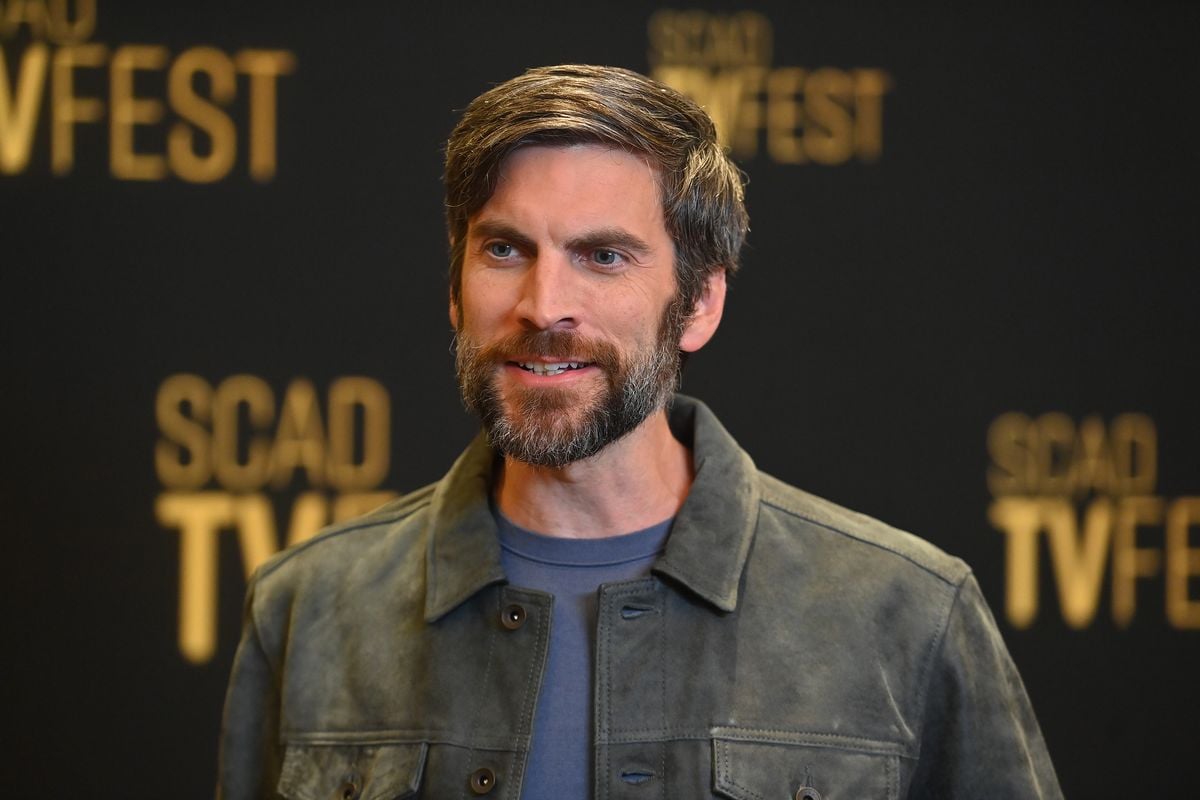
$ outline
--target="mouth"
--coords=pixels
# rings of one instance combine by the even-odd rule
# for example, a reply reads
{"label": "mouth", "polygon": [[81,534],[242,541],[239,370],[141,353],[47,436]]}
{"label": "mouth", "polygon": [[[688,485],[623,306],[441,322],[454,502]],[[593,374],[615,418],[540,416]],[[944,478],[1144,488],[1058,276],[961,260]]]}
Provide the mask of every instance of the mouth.
{"label": "mouth", "polygon": [[539,376],[556,376],[570,371],[582,369],[591,366],[591,362],[577,361],[551,362],[530,361],[517,361],[508,363],[514,364],[523,370]]}

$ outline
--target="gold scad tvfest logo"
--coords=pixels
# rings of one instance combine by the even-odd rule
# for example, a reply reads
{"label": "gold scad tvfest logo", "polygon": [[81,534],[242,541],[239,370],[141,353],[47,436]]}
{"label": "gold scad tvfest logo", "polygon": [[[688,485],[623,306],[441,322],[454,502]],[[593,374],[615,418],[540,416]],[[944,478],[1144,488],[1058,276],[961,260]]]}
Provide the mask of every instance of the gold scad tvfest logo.
{"label": "gold scad tvfest logo", "polygon": [[988,510],[989,521],[1005,536],[1005,610],[1008,621],[1019,629],[1032,625],[1038,613],[1041,561],[1047,552],[1062,618],[1071,628],[1086,628],[1095,621],[1108,574],[1110,578],[1111,611],[1114,624],[1123,628],[1132,623],[1137,612],[1139,582],[1159,582],[1167,623],[1175,629],[1200,629],[1200,599],[1191,591],[1200,575],[1200,547],[1191,545],[1191,531],[1200,525],[1200,496],[1167,497],[1157,494],[1159,441],[1155,423],[1147,414],[1123,413],[1108,422],[1094,415],[1077,422],[1066,414],[1053,412],[1034,417],[1012,411],[995,419],[988,430],[987,445],[991,461],[986,478],[994,499]]}
{"label": "gold scad tvfest logo", "polygon": [[686,94],[705,108],[716,123],[721,139],[737,159],[755,158],[762,147],[775,163],[838,165],[853,161],[874,162],[883,152],[883,97],[893,83],[882,69],[773,65],[774,31],[770,20],[754,10],[722,15],[705,11],[662,9],[648,19],[648,57],[652,76]]}
{"label": "gold scad tvfest logo", "polygon": [[[53,176],[68,176],[76,167],[77,155],[95,150],[80,143],[107,143],[107,170],[119,180],[159,181],[173,176],[190,183],[212,183],[243,169],[254,181],[269,181],[277,172],[277,83],[297,67],[294,53],[279,49],[244,48],[232,53],[199,44],[176,53],[163,44],[107,44],[91,41],[100,16],[97,0],[0,0],[0,176],[36,171],[44,162]],[[239,159],[239,141],[246,142],[246,156]]]}
{"label": "gold scad tvfest logo", "polygon": [[[389,393],[381,383],[368,377],[349,376],[332,379],[323,398],[307,378],[292,379],[279,396],[264,378],[246,374],[229,376],[215,385],[195,374],[171,374],[158,388],[155,413],[159,436],[154,448],[154,465],[162,490],[153,505],[159,525],[179,535],[178,645],[184,657],[194,663],[207,662],[216,649],[220,543],[227,534],[235,537],[246,576],[282,547],[305,541],[324,525],[358,516],[392,499],[396,493],[379,488],[388,475],[390,460],[391,414]],[[276,523],[276,509],[290,506],[285,527]],[[240,598],[222,598],[235,604]]]}

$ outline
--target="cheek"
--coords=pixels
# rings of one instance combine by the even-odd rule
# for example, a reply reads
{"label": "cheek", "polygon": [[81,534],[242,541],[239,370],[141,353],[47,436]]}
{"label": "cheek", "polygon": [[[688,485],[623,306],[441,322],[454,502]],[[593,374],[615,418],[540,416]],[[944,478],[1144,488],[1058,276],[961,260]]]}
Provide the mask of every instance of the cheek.
{"label": "cheek", "polygon": [[655,328],[671,296],[663,287],[646,281],[638,282],[631,281],[622,286],[596,286],[587,299],[587,306],[595,310],[594,319],[603,320],[602,324],[610,331],[627,335],[646,329],[648,325]]}
{"label": "cheek", "polygon": [[490,325],[503,318],[511,306],[506,288],[499,282],[487,279],[483,274],[469,277],[464,276],[461,291],[458,311],[459,323],[474,328]]}
{"label": "cheek", "polygon": [[671,294],[659,290],[659,287],[641,287],[636,291],[616,302],[610,298],[607,304],[607,316],[613,326],[614,332],[620,332],[625,338],[646,343],[656,339],[663,316],[673,298]]}

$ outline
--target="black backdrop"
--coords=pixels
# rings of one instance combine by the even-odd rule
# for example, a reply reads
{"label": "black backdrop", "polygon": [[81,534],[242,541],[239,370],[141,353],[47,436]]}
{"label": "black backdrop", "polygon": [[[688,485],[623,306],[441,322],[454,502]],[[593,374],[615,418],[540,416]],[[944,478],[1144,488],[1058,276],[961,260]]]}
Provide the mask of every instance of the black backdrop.
{"label": "black backdrop", "polygon": [[[217,507],[245,496],[232,476],[284,419],[314,432],[298,377],[312,382],[325,435],[335,428],[325,394],[344,375],[387,389],[387,477],[338,487],[316,467],[245,485],[273,511],[280,540],[302,495],[334,499],[342,488],[406,491],[436,478],[474,431],[452,384],[440,202],[440,147],[460,108],[484,88],[536,64],[570,61],[678,69],[720,105],[734,89],[753,231],[720,334],[689,366],[684,389],[708,401],[762,467],[795,484],[918,533],[973,564],[1027,684],[1068,797],[1194,797],[1191,763],[1200,741],[1200,636],[1190,603],[1200,604],[1199,535],[1200,431],[1195,410],[1197,319],[1195,7],[1096,3],[1066,8],[925,9],[873,3],[702,4],[703,10],[618,3],[582,7],[445,4],[430,10],[370,4],[242,4],[23,3],[0,1],[4,78],[0,204],[3,460],[5,678],[1,697],[10,717],[4,786],[13,791],[79,791],[114,798],[210,796],[222,694],[238,632],[245,543],[266,530]],[[207,491],[217,528],[216,582],[202,599],[215,607],[214,651],[180,649],[179,602],[182,533],[162,506],[166,494]],[[181,452],[155,406],[184,373],[200,378],[193,402],[172,406],[206,430],[203,387],[225,386],[237,462],[201,485],[171,485],[155,462],[156,447],[183,467],[201,456]],[[1070,525],[1024,538],[994,511],[998,494],[1031,508],[1068,507]],[[1109,457],[1132,458],[1141,482],[1099,481]],[[1011,412],[1025,417],[988,451],[992,422]],[[1038,591],[1036,616],[1006,612],[1006,603]],[[1069,582],[1082,609],[1072,625],[1057,591]],[[366,460],[367,445],[352,435],[341,443],[350,462]],[[269,400],[238,404],[238,387],[265,387]],[[373,410],[351,404],[348,420],[362,430]],[[876,108],[862,86],[885,86]]]}

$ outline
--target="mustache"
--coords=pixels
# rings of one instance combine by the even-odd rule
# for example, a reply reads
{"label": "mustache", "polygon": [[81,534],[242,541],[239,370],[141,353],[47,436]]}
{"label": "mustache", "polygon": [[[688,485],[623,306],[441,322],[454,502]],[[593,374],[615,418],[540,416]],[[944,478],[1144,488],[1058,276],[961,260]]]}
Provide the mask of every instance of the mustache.
{"label": "mustache", "polygon": [[574,331],[549,330],[516,332],[486,345],[475,345],[463,341],[462,336],[458,337],[458,348],[467,347],[474,351],[470,356],[473,361],[500,363],[510,361],[517,357],[537,356],[545,359],[588,362],[608,371],[617,370],[621,365],[621,355],[616,346],[608,342],[590,339]]}

